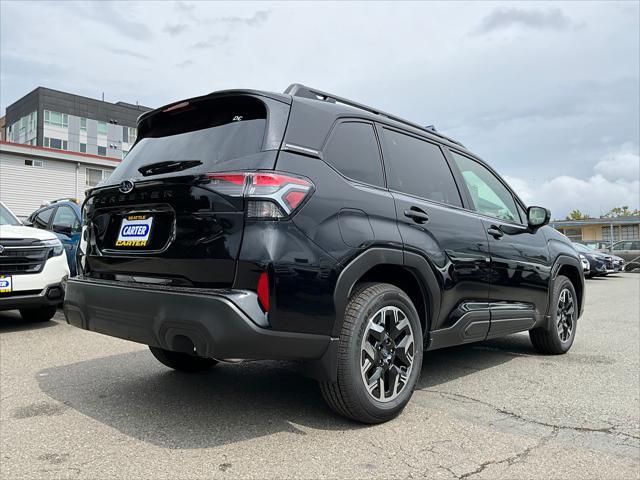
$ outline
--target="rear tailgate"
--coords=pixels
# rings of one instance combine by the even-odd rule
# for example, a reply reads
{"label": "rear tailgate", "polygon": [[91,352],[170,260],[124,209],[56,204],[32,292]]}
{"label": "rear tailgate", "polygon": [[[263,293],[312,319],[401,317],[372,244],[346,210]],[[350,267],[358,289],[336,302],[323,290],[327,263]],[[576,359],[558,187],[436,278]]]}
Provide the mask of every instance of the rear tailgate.
{"label": "rear tailgate", "polygon": [[232,287],[243,232],[245,201],[241,194],[243,186],[219,180],[213,187],[207,173],[273,168],[286,124],[289,106],[279,100],[245,94],[224,93],[183,102],[140,117],[138,141],[105,185],[93,190],[86,201],[84,213],[88,230],[86,252],[82,252],[84,274],[103,279],[162,283],[172,285],[202,287]]}

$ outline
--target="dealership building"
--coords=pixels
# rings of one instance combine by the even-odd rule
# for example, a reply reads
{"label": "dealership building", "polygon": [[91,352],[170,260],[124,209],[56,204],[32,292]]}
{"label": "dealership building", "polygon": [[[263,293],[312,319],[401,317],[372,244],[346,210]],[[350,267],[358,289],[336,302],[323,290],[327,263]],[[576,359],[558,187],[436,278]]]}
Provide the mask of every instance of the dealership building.
{"label": "dealership building", "polygon": [[551,221],[551,225],[570,239],[575,242],[604,241],[612,243],[621,240],[635,240],[640,239],[640,216],[635,215],[633,216],[624,216],[612,218],[594,218],[579,220]]}

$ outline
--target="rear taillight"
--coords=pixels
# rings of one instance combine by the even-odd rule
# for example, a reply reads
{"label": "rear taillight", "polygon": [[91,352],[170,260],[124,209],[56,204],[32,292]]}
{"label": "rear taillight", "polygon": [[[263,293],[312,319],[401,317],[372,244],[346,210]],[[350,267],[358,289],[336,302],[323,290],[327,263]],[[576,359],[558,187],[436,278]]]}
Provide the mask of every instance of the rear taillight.
{"label": "rear taillight", "polygon": [[248,218],[265,219],[277,219],[290,216],[314,190],[314,184],[308,179],[296,176],[287,175],[277,172],[226,172],[208,174],[211,188],[220,193],[231,196],[244,196],[247,200],[246,214]]}

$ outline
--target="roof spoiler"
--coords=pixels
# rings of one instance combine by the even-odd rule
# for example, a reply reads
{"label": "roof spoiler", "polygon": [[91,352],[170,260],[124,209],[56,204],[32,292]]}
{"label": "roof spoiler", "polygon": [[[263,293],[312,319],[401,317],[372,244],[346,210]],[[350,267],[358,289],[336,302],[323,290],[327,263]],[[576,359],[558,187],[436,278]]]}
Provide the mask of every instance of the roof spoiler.
{"label": "roof spoiler", "polygon": [[406,120],[378,109],[326,92],[297,83],[293,83],[287,87],[284,93],[294,96],[332,103],[338,103],[346,105],[375,114],[418,129],[439,137],[464,148],[462,143],[444,135],[436,131],[432,125],[426,127]]}

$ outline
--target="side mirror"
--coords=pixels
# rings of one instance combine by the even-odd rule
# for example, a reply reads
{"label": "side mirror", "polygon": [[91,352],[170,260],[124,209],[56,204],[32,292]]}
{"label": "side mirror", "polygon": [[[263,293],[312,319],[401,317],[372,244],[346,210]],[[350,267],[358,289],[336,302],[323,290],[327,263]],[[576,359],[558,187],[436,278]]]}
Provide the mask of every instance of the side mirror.
{"label": "side mirror", "polygon": [[549,210],[543,207],[536,206],[532,206],[527,209],[527,217],[528,225],[530,229],[536,229],[541,227],[549,223],[551,214]]}
{"label": "side mirror", "polygon": [[69,236],[73,235],[72,234],[72,227],[68,225],[59,224],[55,224],[52,226],[52,230],[56,233],[63,234]]}

